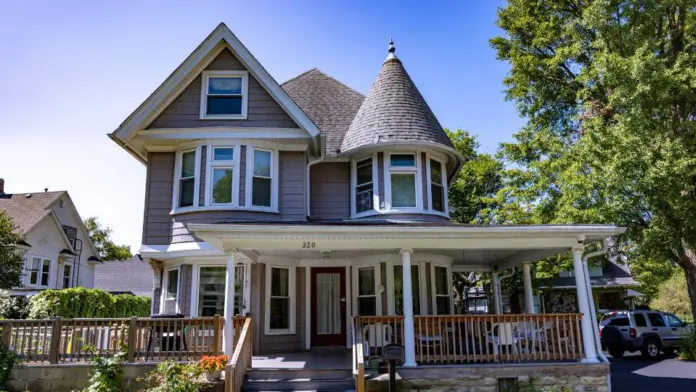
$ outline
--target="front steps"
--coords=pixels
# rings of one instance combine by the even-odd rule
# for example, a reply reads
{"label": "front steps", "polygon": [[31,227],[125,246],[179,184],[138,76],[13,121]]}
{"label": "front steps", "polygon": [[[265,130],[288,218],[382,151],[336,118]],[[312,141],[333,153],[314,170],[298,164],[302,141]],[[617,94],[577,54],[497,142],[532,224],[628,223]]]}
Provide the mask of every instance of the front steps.
{"label": "front steps", "polygon": [[353,391],[355,387],[352,371],[348,369],[314,370],[304,369],[250,369],[247,372],[244,384],[242,390],[246,392],[295,391],[327,391],[338,392]]}

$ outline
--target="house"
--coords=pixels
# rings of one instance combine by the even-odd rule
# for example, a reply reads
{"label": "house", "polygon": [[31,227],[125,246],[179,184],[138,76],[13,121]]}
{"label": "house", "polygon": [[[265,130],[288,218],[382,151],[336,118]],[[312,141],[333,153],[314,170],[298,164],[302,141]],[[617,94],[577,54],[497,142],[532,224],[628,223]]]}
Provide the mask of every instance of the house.
{"label": "house", "polygon": [[48,191],[32,193],[5,193],[5,180],[0,179],[0,209],[9,215],[24,238],[23,243],[16,245],[24,252],[25,264],[22,286],[12,290],[12,295],[31,295],[45,289],[56,289],[76,287],[94,287],[94,267],[100,262],[97,252],[67,191]]}
{"label": "house", "polygon": [[[626,264],[620,264],[615,260],[609,259],[603,265],[592,266],[588,269],[595,307],[600,313],[618,309],[627,309],[632,307],[632,301],[634,297],[641,294],[634,290],[641,285],[632,278],[630,267]],[[574,293],[575,285],[574,271],[569,270],[561,272],[558,278],[542,284],[540,289],[544,311],[548,313],[565,313],[578,311]]]}
{"label": "house", "polygon": [[152,298],[153,284],[153,268],[137,254],[128,260],[112,261],[105,261],[95,266],[94,279],[94,288],[100,289],[108,292],[112,294],[129,294]]}
{"label": "house", "polygon": [[[380,72],[366,96],[315,68],[279,84],[226,26],[221,23],[109,137],[146,167],[147,177],[141,254],[155,269],[154,314],[180,313],[190,317],[224,316],[224,352],[233,352],[233,315],[244,314],[253,319],[253,349],[254,353],[295,352],[324,347],[343,347],[370,354],[386,341],[405,345],[404,369],[431,362],[429,347],[442,349],[456,331],[473,334],[477,324],[479,346],[468,354],[469,340],[447,345],[446,362],[470,364],[480,350],[492,348],[481,361],[497,361],[500,344],[513,345],[511,319],[478,317],[444,330],[429,323],[453,322],[452,272],[492,272],[496,314],[501,312],[498,276],[514,266],[525,266],[525,303],[532,302],[530,263],[563,252],[572,251],[577,282],[584,282],[586,263],[582,256],[586,244],[602,241],[624,230],[608,225],[481,226],[450,224],[447,190],[464,162],[406,70],[392,42],[384,58],[364,61]],[[534,324],[540,326],[563,322],[563,333],[573,330],[583,335],[563,335],[551,349],[566,347],[564,353],[547,359],[571,357],[576,371],[606,378],[607,364],[599,353],[592,319],[594,310],[583,283],[576,287],[580,313]],[[533,376],[532,369],[510,365],[511,373]],[[566,368],[557,377],[575,374]],[[539,375],[549,369],[538,367]]]}

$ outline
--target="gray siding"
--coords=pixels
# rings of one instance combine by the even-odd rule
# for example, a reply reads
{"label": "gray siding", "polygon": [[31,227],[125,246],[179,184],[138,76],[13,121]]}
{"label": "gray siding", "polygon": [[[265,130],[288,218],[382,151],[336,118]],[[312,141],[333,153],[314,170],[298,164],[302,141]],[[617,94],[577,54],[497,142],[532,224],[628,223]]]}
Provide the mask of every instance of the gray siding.
{"label": "gray siding", "polygon": [[305,267],[296,267],[296,289],[295,318],[296,326],[295,333],[291,335],[265,335],[265,299],[266,295],[265,286],[267,266],[261,264],[257,271],[260,278],[258,282],[261,295],[257,298],[262,298],[259,305],[259,310],[258,323],[255,323],[257,330],[255,334],[259,337],[259,354],[273,353],[278,352],[289,352],[305,350]]}
{"label": "gray siding", "polygon": [[307,205],[305,196],[306,186],[306,168],[307,160],[304,152],[295,152],[281,151],[279,163],[280,170],[279,185],[279,209],[281,220],[288,221],[305,221],[307,216]]}
{"label": "gray siding", "polygon": [[146,194],[143,229],[143,244],[154,245],[158,245],[169,244],[170,240],[171,226],[171,219],[170,214],[172,202],[173,183],[174,173],[174,153],[149,153],[146,181]]}
{"label": "gray siding", "polygon": [[[183,128],[220,126],[300,128],[250,73],[249,78],[248,116],[246,120],[200,120],[200,107],[202,80],[201,75],[194,79],[191,84],[146,128],[150,129],[159,128]],[[209,65],[205,70],[247,70],[229,50],[224,50]]]}
{"label": "gray siding", "polygon": [[350,162],[336,162],[334,163],[320,163],[315,165],[310,168],[310,206],[311,216],[313,220],[338,220],[349,219],[350,215]]}

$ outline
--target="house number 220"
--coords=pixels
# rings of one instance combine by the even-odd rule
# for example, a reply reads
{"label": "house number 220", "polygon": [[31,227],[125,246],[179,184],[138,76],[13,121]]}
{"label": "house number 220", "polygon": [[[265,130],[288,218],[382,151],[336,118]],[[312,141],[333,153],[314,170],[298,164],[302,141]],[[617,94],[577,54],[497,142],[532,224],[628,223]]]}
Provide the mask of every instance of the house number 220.
{"label": "house number 220", "polygon": [[303,242],[302,248],[315,248],[316,245],[315,242]]}

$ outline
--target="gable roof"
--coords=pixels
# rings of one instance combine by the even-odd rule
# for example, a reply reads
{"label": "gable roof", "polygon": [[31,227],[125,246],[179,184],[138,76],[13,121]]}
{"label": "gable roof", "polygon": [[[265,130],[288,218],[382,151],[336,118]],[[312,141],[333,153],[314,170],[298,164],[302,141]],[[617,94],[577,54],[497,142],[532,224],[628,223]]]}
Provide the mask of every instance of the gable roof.
{"label": "gable roof", "polygon": [[[614,287],[637,286],[641,285],[632,277],[630,269],[627,264],[622,264],[610,259],[602,270],[602,276],[590,277],[590,282],[592,287]],[[575,288],[575,277],[561,277],[548,281],[547,284],[541,285],[550,288]]]}
{"label": "gable roof", "polygon": [[112,133],[107,135],[125,148],[143,162],[147,159],[145,154],[133,146],[129,141],[134,137],[136,132],[144,128],[165,109],[200,73],[223,49],[228,48],[238,57],[240,61],[298,125],[308,132],[310,136],[314,138],[317,146],[320,133],[319,129],[305,113],[288,95],[275,80],[249,51],[229,29],[224,23],[220,24],[135,111]]}
{"label": "gable roof", "polygon": [[94,287],[109,292],[131,292],[136,295],[150,297],[152,297],[153,279],[154,273],[151,267],[147,262],[143,261],[137,255],[128,260],[120,261],[105,261],[95,266],[94,279]]}
{"label": "gable roof", "polygon": [[52,212],[50,206],[63,195],[67,191],[55,191],[51,192],[26,193],[4,194],[0,194],[0,210],[4,210],[12,219],[17,227],[20,233],[25,234],[35,226],[45,217]]}
{"label": "gable roof", "polygon": [[337,156],[340,151],[340,146],[345,134],[364,100],[365,96],[316,68],[313,68],[285,82],[281,86],[294,101],[309,117],[317,126],[324,135],[326,155],[332,157]]}
{"label": "gable roof", "polygon": [[390,52],[368,94],[359,109],[346,134],[341,145],[341,151],[345,152],[369,145],[386,142],[401,142],[430,145],[440,145],[453,150],[452,143],[423,97],[406,71],[401,61],[394,54],[393,42],[390,47]]}

